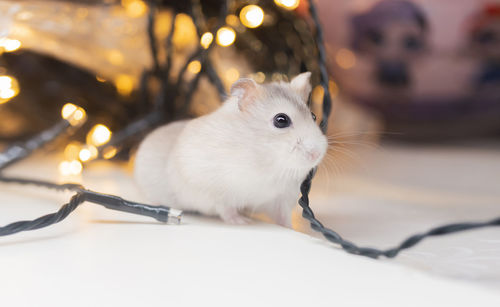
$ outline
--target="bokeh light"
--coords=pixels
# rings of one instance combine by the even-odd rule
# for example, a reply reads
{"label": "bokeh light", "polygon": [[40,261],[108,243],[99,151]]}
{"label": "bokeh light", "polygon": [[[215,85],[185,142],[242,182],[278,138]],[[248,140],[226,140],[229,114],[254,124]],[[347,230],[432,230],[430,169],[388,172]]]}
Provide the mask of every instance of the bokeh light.
{"label": "bokeh light", "polygon": [[111,139],[112,133],[109,128],[102,124],[97,124],[91,129],[87,135],[87,144],[92,145],[96,147],[98,147],[105,144]]}
{"label": "bokeh light", "polygon": [[249,28],[255,28],[261,25],[264,19],[264,12],[259,6],[255,5],[246,5],[240,12],[240,17],[241,23],[245,26]]}
{"label": "bokeh light", "polygon": [[217,32],[217,43],[221,46],[225,47],[229,46],[235,41],[236,35],[235,31],[232,28],[228,27],[221,27]]}
{"label": "bokeh light", "polygon": [[296,9],[299,5],[300,4],[300,0],[274,0],[275,4],[288,10],[292,10]]}
{"label": "bokeh light", "polygon": [[16,79],[13,77],[5,75],[1,75],[3,76],[0,76],[0,104],[6,103],[7,102],[14,97],[19,93],[19,85]]}
{"label": "bokeh light", "polygon": [[80,124],[84,122],[86,118],[86,113],[84,109],[78,106],[71,103],[66,103],[61,110],[61,114],[62,118],[67,120],[72,126],[75,126]]}
{"label": "bokeh light", "polygon": [[209,32],[206,32],[201,36],[200,43],[203,48],[208,49],[211,44],[213,40],[213,34]]}

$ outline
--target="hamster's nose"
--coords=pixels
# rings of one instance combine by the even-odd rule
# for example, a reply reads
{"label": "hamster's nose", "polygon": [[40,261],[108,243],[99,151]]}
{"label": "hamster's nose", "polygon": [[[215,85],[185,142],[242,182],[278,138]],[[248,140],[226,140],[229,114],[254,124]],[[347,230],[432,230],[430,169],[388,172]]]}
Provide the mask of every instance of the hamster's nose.
{"label": "hamster's nose", "polygon": [[319,150],[313,149],[315,150],[308,151],[307,153],[308,159],[312,162],[316,162],[320,156],[321,154]]}
{"label": "hamster's nose", "polygon": [[406,63],[402,61],[389,61],[385,60],[378,63],[377,74],[377,78],[378,82],[385,85],[394,86],[405,86],[409,85],[410,79],[409,81],[409,76]]}

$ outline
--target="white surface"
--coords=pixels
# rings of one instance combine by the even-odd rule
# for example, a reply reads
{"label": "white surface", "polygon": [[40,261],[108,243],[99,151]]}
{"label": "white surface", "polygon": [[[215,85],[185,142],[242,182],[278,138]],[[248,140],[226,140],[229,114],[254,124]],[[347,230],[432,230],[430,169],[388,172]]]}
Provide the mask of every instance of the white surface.
{"label": "white surface", "polygon": [[[52,227],[0,239],[0,306],[150,306],[157,304],[168,306],[285,306],[500,306],[500,229],[488,229],[428,240],[394,260],[377,261],[347,254],[324,241],[295,231],[260,222],[247,226],[233,226],[222,224],[218,219],[186,216],[181,226],[159,224],[149,219],[107,210],[91,204],[85,204],[66,220]],[[360,170],[328,179],[317,178],[312,197],[312,205],[320,220],[355,242],[380,247],[392,246],[408,235],[442,223],[466,219],[485,219],[500,215],[500,157],[498,149],[406,148],[390,146],[371,153]],[[0,225],[23,219],[30,219],[57,210],[70,194],[59,194],[31,188],[0,185]],[[132,200],[141,200],[124,168],[108,164],[95,164],[86,171],[83,181],[88,188],[120,195]],[[55,179],[56,160],[35,157],[14,167],[7,173]],[[310,232],[297,215],[295,225],[301,231]]]}

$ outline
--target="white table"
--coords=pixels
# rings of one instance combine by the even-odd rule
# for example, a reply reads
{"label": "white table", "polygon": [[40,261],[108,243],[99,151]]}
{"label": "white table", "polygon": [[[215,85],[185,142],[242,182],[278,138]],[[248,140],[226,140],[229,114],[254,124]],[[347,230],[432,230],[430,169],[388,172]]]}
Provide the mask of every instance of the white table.
{"label": "white table", "polygon": [[[163,225],[146,218],[108,210],[92,204],[84,204],[64,221],[49,228],[0,238],[0,306],[285,306],[500,306],[500,229],[492,228],[427,240],[393,260],[378,261],[348,254],[319,238],[312,236],[307,224],[296,214],[293,226],[303,233],[260,222],[245,226],[226,225],[214,218],[186,215],[181,225]],[[500,215],[500,149],[479,146],[469,149],[458,147],[439,147],[413,148],[392,145],[383,147],[360,158],[358,168],[339,176],[320,176],[315,180],[311,198],[312,206],[320,220],[356,243],[379,247],[390,247],[409,235],[439,224],[464,220],[481,220]],[[23,219],[31,219],[56,210],[71,194],[54,193],[34,188],[0,185],[0,225]],[[142,201],[130,177],[130,167],[99,161],[86,169],[81,181],[89,188],[104,192],[118,194],[131,200]],[[9,169],[7,173],[61,181],[56,172],[57,159],[38,155]]]}

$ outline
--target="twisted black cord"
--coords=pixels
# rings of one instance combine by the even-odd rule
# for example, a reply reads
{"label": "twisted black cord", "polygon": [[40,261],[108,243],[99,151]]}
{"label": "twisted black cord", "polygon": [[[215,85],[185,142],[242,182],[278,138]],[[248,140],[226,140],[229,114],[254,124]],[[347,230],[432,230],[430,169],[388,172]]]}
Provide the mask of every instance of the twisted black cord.
{"label": "twisted black cord", "polygon": [[0,182],[39,186],[60,191],[72,191],[76,192],[67,204],[63,205],[57,212],[43,216],[31,221],[20,221],[9,224],[0,228],[0,236],[6,236],[20,232],[43,228],[59,222],[63,220],[80,205],[86,201],[101,205],[109,209],[121,211],[151,217],[161,222],[172,222],[179,223],[183,212],[173,210],[164,206],[153,206],[129,201],[119,197],[100,193],[89,190],[78,184],[58,184],[46,181],[21,178],[9,177],[0,176]]}

